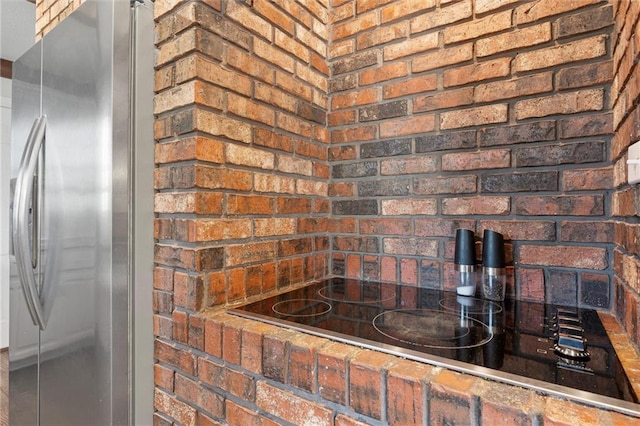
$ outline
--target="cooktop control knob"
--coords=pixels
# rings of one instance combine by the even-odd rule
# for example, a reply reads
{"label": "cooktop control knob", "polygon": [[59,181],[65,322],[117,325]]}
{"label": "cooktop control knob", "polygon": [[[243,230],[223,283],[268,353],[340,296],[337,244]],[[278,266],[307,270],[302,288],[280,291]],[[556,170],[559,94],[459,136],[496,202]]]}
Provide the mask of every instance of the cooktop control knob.
{"label": "cooktop control knob", "polygon": [[560,356],[572,359],[585,360],[589,358],[590,354],[587,348],[587,342],[584,336],[584,330],[582,326],[582,322],[577,311],[559,308],[553,318],[554,322],[553,327],[555,344],[553,349]]}

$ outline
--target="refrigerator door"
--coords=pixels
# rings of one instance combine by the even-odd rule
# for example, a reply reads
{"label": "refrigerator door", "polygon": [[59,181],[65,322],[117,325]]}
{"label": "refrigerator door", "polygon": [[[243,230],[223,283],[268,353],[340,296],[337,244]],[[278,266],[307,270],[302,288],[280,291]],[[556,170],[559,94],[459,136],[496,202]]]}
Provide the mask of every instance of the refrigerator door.
{"label": "refrigerator door", "polygon": [[[10,407],[9,420],[11,425],[37,424],[38,388],[39,328],[34,325],[28,309],[27,298],[18,275],[16,264],[12,261],[10,267],[10,330],[9,363],[10,372],[9,383],[9,393]],[[12,136],[11,159],[11,182],[12,200],[15,192],[15,185],[24,149],[35,119],[41,115],[40,101],[41,97],[41,65],[42,43],[37,43],[18,60],[13,63],[12,96]],[[10,253],[15,253],[15,247],[10,239]],[[11,200],[10,217],[13,223],[13,202]],[[12,225],[12,233],[16,225]]]}
{"label": "refrigerator door", "polygon": [[[44,154],[44,193],[41,230],[44,280],[41,290],[48,322],[40,337],[40,424],[115,424],[112,417],[112,367],[114,352],[112,333],[113,316],[121,315],[127,318],[127,311],[113,312],[112,247],[112,209],[113,82],[114,35],[113,30],[113,3],[101,1],[84,4],[43,38],[42,114],[47,116],[47,133]],[[127,395],[126,386],[120,393]]]}

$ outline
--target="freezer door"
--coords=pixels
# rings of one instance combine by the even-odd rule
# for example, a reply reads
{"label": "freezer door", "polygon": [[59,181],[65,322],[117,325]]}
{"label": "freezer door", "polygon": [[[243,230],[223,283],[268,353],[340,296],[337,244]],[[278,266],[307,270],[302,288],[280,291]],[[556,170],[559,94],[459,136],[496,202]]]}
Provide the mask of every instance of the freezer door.
{"label": "freezer door", "polygon": [[[39,328],[34,325],[28,309],[27,301],[15,262],[15,248],[10,238],[10,251],[12,259],[10,266],[10,299],[9,378],[9,396],[10,404],[9,421],[11,425],[37,424],[38,386]],[[41,80],[41,63],[42,43],[37,43],[18,60],[13,63],[12,95],[11,180],[10,216],[12,232],[15,226],[13,220],[15,184],[24,150],[35,119],[40,116]]]}
{"label": "freezer door", "polygon": [[[41,288],[48,322],[40,337],[40,424],[123,424],[112,416],[119,411],[126,414],[127,388],[115,389],[115,374],[126,375],[128,370],[114,371],[116,344],[112,338],[114,316],[120,315],[125,318],[124,327],[126,331],[127,309],[115,313],[112,266],[113,169],[112,164],[114,88],[114,2],[95,1],[85,3],[63,21],[43,39],[42,113],[47,116],[42,233],[44,280]],[[124,399],[124,406],[116,407],[115,394]],[[127,23],[128,7],[123,18]],[[120,108],[127,108],[126,99]],[[126,340],[124,355],[126,365]]]}

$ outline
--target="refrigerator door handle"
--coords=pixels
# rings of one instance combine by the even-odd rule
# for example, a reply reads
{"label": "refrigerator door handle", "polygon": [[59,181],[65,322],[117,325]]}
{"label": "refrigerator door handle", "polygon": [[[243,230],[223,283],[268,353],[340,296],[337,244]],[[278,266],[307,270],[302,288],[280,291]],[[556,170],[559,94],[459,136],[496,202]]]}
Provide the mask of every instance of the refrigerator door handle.
{"label": "refrigerator door handle", "polygon": [[[41,174],[38,169],[40,154],[45,137],[46,125],[46,114],[35,119],[28,137],[21,161],[16,181],[12,217],[12,237],[15,259],[26,303],[34,325],[44,330],[46,326],[43,303],[40,299],[36,276],[34,270],[37,266],[38,256],[34,256],[39,246],[38,226],[40,221],[37,197],[37,189],[40,184]],[[32,231],[29,230],[30,203],[32,211]]]}

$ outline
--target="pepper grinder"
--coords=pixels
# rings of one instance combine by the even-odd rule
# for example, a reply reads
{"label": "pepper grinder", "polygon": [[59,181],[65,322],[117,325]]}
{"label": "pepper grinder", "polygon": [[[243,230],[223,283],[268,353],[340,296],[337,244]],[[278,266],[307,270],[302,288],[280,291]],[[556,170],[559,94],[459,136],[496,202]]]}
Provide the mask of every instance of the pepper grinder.
{"label": "pepper grinder", "polygon": [[475,249],[474,232],[468,229],[458,229],[456,232],[456,237],[454,261],[454,266],[457,277],[457,294],[464,296],[474,296],[476,291],[476,266]]}
{"label": "pepper grinder", "polygon": [[484,230],[483,240],[482,259],[483,263],[482,270],[482,282],[483,296],[487,299],[495,301],[503,301],[505,297],[506,277],[504,240],[503,235],[497,232],[489,230]]}

